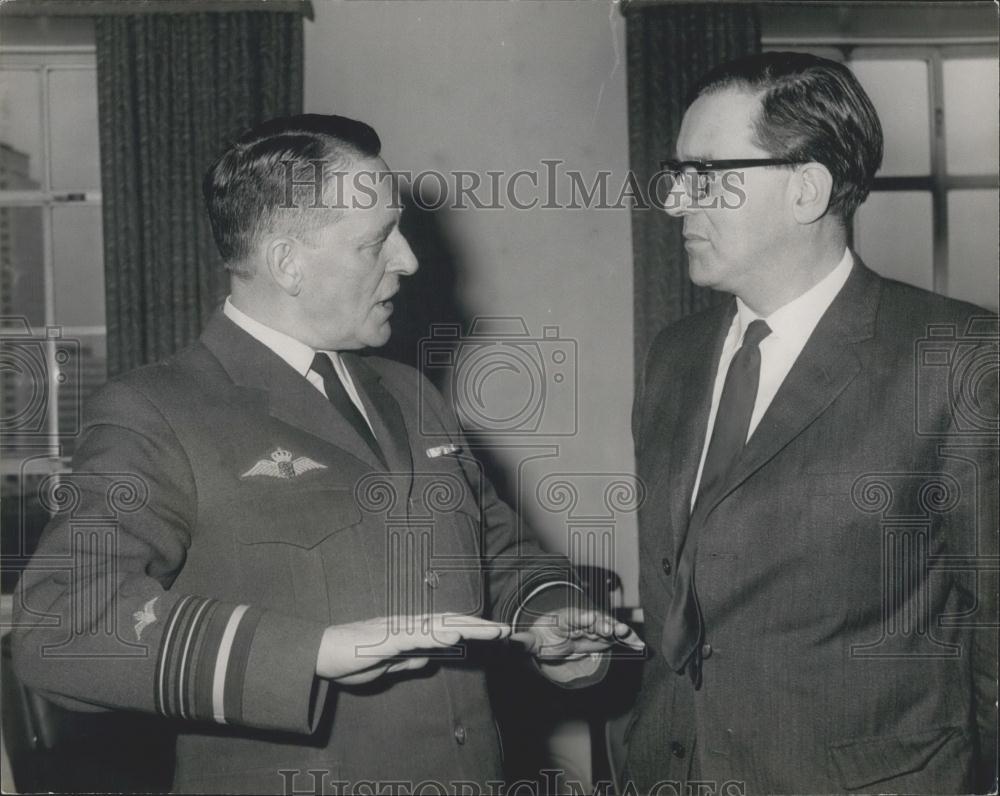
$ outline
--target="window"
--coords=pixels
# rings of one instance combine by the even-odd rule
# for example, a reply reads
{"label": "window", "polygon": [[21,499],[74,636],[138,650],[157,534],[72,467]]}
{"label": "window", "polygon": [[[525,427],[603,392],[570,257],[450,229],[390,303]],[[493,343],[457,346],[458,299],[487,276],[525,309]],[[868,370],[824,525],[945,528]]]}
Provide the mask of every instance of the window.
{"label": "window", "polygon": [[805,50],[846,63],[862,83],[878,111],[885,133],[885,156],[870,196],[858,211],[853,228],[853,246],[871,268],[885,276],[997,310],[1000,287],[1000,202],[998,196],[1000,152],[1000,76],[995,43],[951,44],[926,40],[865,46],[863,39],[835,46],[790,46],[770,40],[767,48]]}
{"label": "window", "polygon": [[[95,59],[93,46],[48,47],[8,45],[0,56],[0,369],[0,431],[3,441],[3,538],[5,563],[28,553],[47,515],[37,498],[40,479],[65,469],[79,430],[82,400],[106,379],[105,313]],[[5,570],[4,591],[10,587]]]}

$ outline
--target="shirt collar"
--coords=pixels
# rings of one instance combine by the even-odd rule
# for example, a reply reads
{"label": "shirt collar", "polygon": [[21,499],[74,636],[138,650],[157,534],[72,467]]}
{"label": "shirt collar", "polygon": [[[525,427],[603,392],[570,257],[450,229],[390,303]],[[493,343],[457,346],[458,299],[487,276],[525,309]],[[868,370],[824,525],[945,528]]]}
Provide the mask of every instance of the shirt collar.
{"label": "shirt collar", "polygon": [[252,318],[234,306],[227,296],[223,309],[224,314],[238,326],[275,353],[301,375],[305,376],[311,367],[315,352],[311,347]]}
{"label": "shirt collar", "polygon": [[[844,255],[832,271],[809,290],[782,306],[764,319],[771,330],[769,338],[804,344],[824,314],[845,284],[853,267],[853,257],[849,249],[845,249]],[[741,342],[746,329],[752,321],[762,318],[737,297],[739,332],[739,339]]]}

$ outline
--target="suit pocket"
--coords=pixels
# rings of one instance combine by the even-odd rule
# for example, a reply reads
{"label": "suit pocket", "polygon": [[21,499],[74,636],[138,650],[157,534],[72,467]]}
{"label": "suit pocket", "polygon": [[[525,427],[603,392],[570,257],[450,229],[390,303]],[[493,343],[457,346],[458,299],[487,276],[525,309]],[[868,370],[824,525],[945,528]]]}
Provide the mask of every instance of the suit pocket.
{"label": "suit pocket", "polygon": [[235,534],[242,544],[282,543],[308,549],[312,548],[331,535],[355,526],[362,521],[362,514],[352,493],[347,490],[302,491],[298,490],[276,495],[273,489],[256,495],[251,501],[253,515],[251,521],[240,526]]}
{"label": "suit pocket", "polygon": [[856,790],[879,784],[879,790],[885,789],[909,792],[960,792],[967,764],[962,762],[963,755],[968,759],[971,746],[967,731],[961,727],[939,727],[929,730],[891,736],[874,736],[855,738],[830,744],[829,749],[837,779],[846,790]]}

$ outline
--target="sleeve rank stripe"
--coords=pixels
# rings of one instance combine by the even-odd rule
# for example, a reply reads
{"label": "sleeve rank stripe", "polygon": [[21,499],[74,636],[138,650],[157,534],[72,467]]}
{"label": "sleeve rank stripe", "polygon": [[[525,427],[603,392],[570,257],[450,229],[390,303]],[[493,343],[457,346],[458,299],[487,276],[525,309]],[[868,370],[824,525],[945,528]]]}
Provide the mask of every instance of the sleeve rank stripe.
{"label": "sleeve rank stripe", "polygon": [[242,620],[234,637],[229,658],[228,674],[225,681],[223,699],[224,714],[233,722],[243,723],[243,704],[245,675],[250,656],[250,648],[263,614],[260,608],[250,608]]}
{"label": "sleeve rank stripe", "polygon": [[171,717],[188,717],[185,678],[191,665],[190,658],[195,647],[194,641],[205,617],[213,613],[207,610],[216,605],[217,601],[201,597],[188,595],[180,599],[172,610],[167,622],[156,670],[156,684],[155,705],[158,712]]}
{"label": "sleeve rank stripe", "polygon": [[225,704],[224,699],[227,670],[234,640],[241,620],[250,607],[246,605],[238,605],[232,613],[225,627],[217,652],[212,688],[213,719],[220,724],[226,724]]}
{"label": "sleeve rank stripe", "polygon": [[157,661],[155,680],[154,707],[157,712],[164,715],[168,715],[167,706],[166,680],[167,660],[172,649],[178,619],[191,601],[196,598],[190,596],[184,596],[174,606],[167,621]]}
{"label": "sleeve rank stripe", "polygon": [[179,659],[178,673],[174,683],[175,684],[178,716],[185,719],[192,718],[186,708],[187,702],[187,670],[190,665],[192,653],[195,647],[194,641],[207,610],[216,601],[206,600],[198,606],[191,619]]}

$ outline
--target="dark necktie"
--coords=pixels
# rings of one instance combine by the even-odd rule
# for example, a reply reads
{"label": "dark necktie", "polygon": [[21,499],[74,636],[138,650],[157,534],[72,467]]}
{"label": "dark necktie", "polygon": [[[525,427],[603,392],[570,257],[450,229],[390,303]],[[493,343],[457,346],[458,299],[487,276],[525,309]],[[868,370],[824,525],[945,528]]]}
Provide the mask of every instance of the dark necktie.
{"label": "dark necktie", "polygon": [[[744,449],[758,389],[760,373],[760,342],[772,332],[763,319],[749,323],[742,344],[732,359],[726,375],[702,472],[698,494],[676,570],[674,595],[664,623],[663,640],[664,651],[670,665],[677,671],[683,670],[702,642],[703,625],[696,595],[694,564],[699,532],[719,491],[725,487],[728,474]],[[700,666],[694,665],[691,672],[696,684],[700,682]],[[700,657],[695,655],[695,664],[700,663]]]}
{"label": "dark necktie", "polygon": [[702,472],[698,496],[694,507],[697,512],[699,502],[710,500],[716,490],[722,487],[731,468],[742,452],[746,442],[759,384],[760,366],[760,355],[759,344],[772,332],[764,320],[754,320],[747,327],[742,345],[733,357],[726,375]]}
{"label": "dark necktie", "polygon": [[328,355],[321,352],[316,352],[310,368],[321,376],[327,397],[336,410],[344,417],[365,441],[379,460],[384,463],[384,457],[376,439],[371,429],[359,410],[348,394]]}

